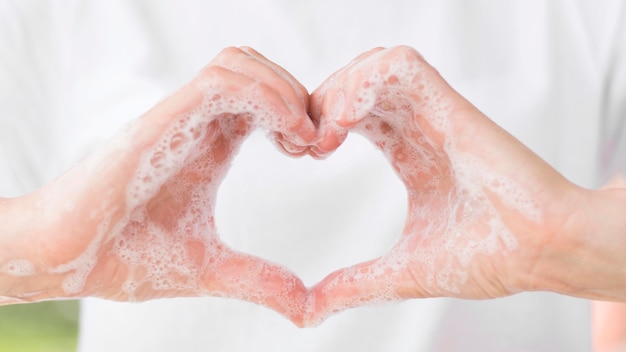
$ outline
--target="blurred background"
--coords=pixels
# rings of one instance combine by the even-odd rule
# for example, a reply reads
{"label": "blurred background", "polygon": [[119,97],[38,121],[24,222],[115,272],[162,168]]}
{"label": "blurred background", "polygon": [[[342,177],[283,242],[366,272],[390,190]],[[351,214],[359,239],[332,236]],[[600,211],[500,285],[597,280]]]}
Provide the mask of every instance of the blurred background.
{"label": "blurred background", "polygon": [[0,352],[67,352],[76,350],[78,324],[77,326],[79,306],[78,301],[67,301],[45,302],[40,303],[13,305],[0,307]]}

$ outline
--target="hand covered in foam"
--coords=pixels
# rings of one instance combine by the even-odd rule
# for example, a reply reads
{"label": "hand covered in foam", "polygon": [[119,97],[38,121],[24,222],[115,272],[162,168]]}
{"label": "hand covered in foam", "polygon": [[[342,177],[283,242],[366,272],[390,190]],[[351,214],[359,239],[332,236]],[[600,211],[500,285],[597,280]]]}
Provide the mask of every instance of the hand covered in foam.
{"label": "hand covered in foam", "polygon": [[[401,47],[368,51],[329,78],[311,97],[310,111],[318,129],[307,116],[309,96],[292,76],[251,49],[227,49],[186,86],[119,133],[113,141],[60,178],[32,194],[9,200],[0,198],[0,305],[54,298],[94,296],[118,300],[144,300],[163,297],[215,295],[240,298],[266,305],[300,325],[317,323],[337,311],[364,304],[418,297],[451,296],[476,299],[502,296],[525,290],[547,290],[589,298],[626,300],[625,224],[621,212],[626,206],[626,190],[587,191],[573,185],[460,96],[412,48]],[[213,215],[217,189],[242,141],[258,126],[269,131],[277,145],[289,154],[322,157],[339,147],[350,130],[365,135],[384,152],[407,189],[409,208],[405,228],[394,247],[380,258],[335,272],[309,291],[293,273],[281,267],[231,249],[220,242]]]}
{"label": "hand covered in foam", "polygon": [[490,120],[452,89],[432,67],[412,48],[399,47],[388,49],[375,49],[362,55],[329,78],[312,96],[311,105],[313,118],[319,121],[324,138],[313,149],[319,156],[329,153],[339,146],[349,131],[355,131],[367,137],[385,154],[407,189],[409,208],[403,233],[390,251],[378,259],[340,270],[330,275],[313,289],[315,300],[309,322],[320,320],[334,312],[359,305],[406,298],[448,296],[477,299],[505,296],[524,290],[535,289],[533,275],[552,253],[547,245],[556,238],[571,215],[582,190],[568,182],[539,158]]}
{"label": "hand covered in foam", "polygon": [[[138,301],[162,297],[216,295],[245,299],[271,307],[298,323],[308,292],[298,277],[284,268],[232,250],[220,242],[213,217],[217,189],[241,143],[254,128],[266,129],[281,148],[293,155],[303,155],[316,136],[316,130],[307,114],[308,92],[284,70],[249,48],[231,48],[223,51],[190,83],[133,123],[100,151],[51,184],[21,200],[27,212],[19,215],[20,220],[39,219],[41,226],[20,238],[21,249],[0,254],[0,276],[13,277],[14,283],[5,302],[32,301],[44,298],[94,296],[117,300]],[[17,248],[17,238],[11,244]]]}

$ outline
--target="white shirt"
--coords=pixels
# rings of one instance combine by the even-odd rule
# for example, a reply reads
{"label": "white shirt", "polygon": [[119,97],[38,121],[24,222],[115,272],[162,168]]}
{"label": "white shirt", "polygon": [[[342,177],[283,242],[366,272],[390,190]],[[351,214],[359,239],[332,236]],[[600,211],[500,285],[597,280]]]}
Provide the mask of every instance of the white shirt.
{"label": "white shirt", "polygon": [[[107,138],[126,121],[140,115],[168,93],[189,80],[225,46],[249,45],[284,67],[312,92],[325,78],[360,53],[375,46],[411,45],[422,53],[458,91],[571,180],[586,187],[595,187],[612,172],[626,169],[626,27],[626,6],[619,1],[400,1],[331,1],[250,0],[173,2],[105,1],[10,1],[0,5],[0,197],[15,196],[32,191],[65,170]],[[244,302],[219,298],[170,299],[137,304],[125,304],[92,299],[84,301],[81,316],[80,351],[586,351],[590,348],[588,302],[548,293],[528,293],[490,301],[427,299],[355,309],[335,315],[317,328],[300,329],[268,309]],[[404,189],[383,157],[364,138],[353,136],[327,161],[285,158],[258,132],[245,143],[219,192],[216,219],[223,240],[232,246],[288,266],[310,286],[337,268],[373,258],[387,250],[401,232],[406,207]]]}

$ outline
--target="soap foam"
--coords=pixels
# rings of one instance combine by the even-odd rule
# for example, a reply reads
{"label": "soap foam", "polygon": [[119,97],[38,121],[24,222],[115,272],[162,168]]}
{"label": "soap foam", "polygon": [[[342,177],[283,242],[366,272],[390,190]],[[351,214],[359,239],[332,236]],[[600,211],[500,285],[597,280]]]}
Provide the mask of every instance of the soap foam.
{"label": "soap foam", "polygon": [[[121,279],[122,299],[136,300],[145,299],[145,289],[153,290],[155,296],[182,295],[228,295],[250,300],[280,309],[294,316],[302,309],[301,302],[288,298],[301,282],[288,270],[241,255],[241,259],[247,263],[245,269],[231,268],[230,274],[225,266],[232,257],[237,255],[220,242],[213,217],[217,188],[227,172],[232,158],[253,128],[264,128],[273,131],[292,131],[285,111],[294,108],[284,101],[265,104],[266,87],[256,84],[242,88],[232,98],[219,93],[227,84],[214,77],[198,83],[198,87],[203,93],[202,102],[195,108],[172,119],[152,146],[143,151],[126,189],[125,204],[118,204],[111,189],[88,214],[88,219],[100,219],[96,234],[83,253],[72,260],[47,270],[48,273],[65,275],[61,288],[68,294],[77,296],[84,292],[88,277],[101,260],[118,260],[128,272],[127,277]],[[134,140],[141,132],[143,121],[139,119],[124,127],[111,141],[80,166],[86,174],[99,176],[98,172],[111,156],[123,153],[134,153],[137,146]],[[15,259],[1,265],[0,272],[15,276],[35,275],[35,269],[31,262]],[[281,288],[264,288],[258,281],[272,273],[275,280],[287,283]],[[296,136],[295,140],[282,140],[294,150],[302,150],[303,141]],[[72,201],[63,201],[60,211],[75,212],[76,206]],[[172,207],[150,203],[159,199]],[[213,285],[203,280],[212,275]],[[152,214],[153,208],[165,213]],[[40,203],[39,208],[48,208],[47,204]]]}
{"label": "soap foam", "polygon": [[[517,239],[505,225],[488,196],[494,193],[505,206],[534,222],[542,220],[539,207],[519,184],[494,172],[490,167],[462,153],[457,147],[452,133],[454,124],[450,117],[454,101],[442,93],[438,76],[434,77],[429,66],[411,52],[403,56],[407,59],[392,60],[391,64],[374,70],[353,93],[355,106],[346,108],[355,114],[352,118],[360,121],[354,129],[380,148],[393,165],[399,177],[407,186],[410,206],[403,236],[383,262],[393,261],[404,264],[411,270],[423,270],[423,273],[414,273],[413,278],[425,277],[427,282],[418,284],[433,295],[442,291],[458,295],[469,278],[469,268],[477,255],[505,255],[516,250],[518,245]],[[376,272],[352,273],[355,277],[366,279],[376,276],[383,288],[378,297],[373,298],[375,302],[395,299],[397,289],[404,285],[410,286],[416,283],[392,279],[393,275],[378,277]],[[433,140],[433,130],[442,140]],[[347,303],[337,302],[338,307]]]}
{"label": "soap foam", "polygon": [[[282,112],[256,102],[263,101],[261,88],[253,86],[233,98],[213,93],[218,90],[219,79],[199,83],[199,88],[206,93],[198,109],[177,118],[178,122],[167,131],[156,146],[144,154],[134,177],[128,186],[128,214],[123,222],[129,224],[120,229],[111,252],[128,268],[129,274],[122,287],[130,299],[139,299],[138,294],[145,288],[161,292],[174,291],[185,294],[218,296],[225,295],[279,308],[288,314],[296,315],[302,308],[299,302],[288,299],[298,280],[288,270],[271,264],[252,261],[250,257],[230,251],[219,239],[214,218],[215,201],[218,187],[228,170],[232,158],[253,128],[270,128],[281,130],[289,127]],[[152,198],[160,192],[166,192],[176,214],[151,214],[144,200]],[[277,275],[271,278],[287,284],[270,292],[260,282],[266,273]],[[239,255],[245,267],[229,268],[229,263]],[[295,140],[286,143],[294,143],[294,150],[299,149]]]}
{"label": "soap foam", "polygon": [[[145,284],[155,291],[177,290],[182,291],[202,291],[203,282],[198,281],[211,262],[219,262],[219,254],[215,247],[218,242],[213,218],[214,202],[218,186],[229,166],[229,156],[233,154],[247,132],[223,120],[234,118],[226,112],[243,113],[253,101],[248,100],[242,104],[232,99],[228,100],[215,92],[215,82],[203,82],[200,86],[206,93],[201,105],[192,112],[179,117],[156,145],[143,156],[135,176],[128,186],[129,214],[130,226],[124,227],[116,238],[113,253],[129,268],[129,275],[122,288],[133,300],[137,290]],[[146,199],[150,199],[165,189],[171,197],[169,201],[182,209],[180,214],[167,214],[178,221],[173,224],[160,223],[159,215],[152,216],[144,203]],[[224,148],[223,153],[206,153],[217,142],[219,148]],[[172,178],[183,171],[184,175]]]}
{"label": "soap foam", "polygon": [[[294,314],[303,308],[296,301],[271,297],[257,285],[260,277],[271,269],[263,263],[231,276],[220,271],[225,261],[213,217],[217,188],[229,168],[229,162],[252,127],[288,128],[281,112],[254,103],[263,99],[258,87],[249,88],[235,99],[217,94],[226,83],[211,78],[198,86],[205,94],[200,106],[188,113],[179,115],[154,146],[143,153],[136,171],[128,185],[125,213],[115,224],[111,223],[113,215],[119,209],[104,199],[99,211],[106,213],[95,238],[84,253],[75,260],[53,269],[52,273],[68,273],[63,285],[67,293],[81,293],[104,242],[114,238],[113,248],[110,253],[128,268],[128,275],[122,287],[129,299],[141,299],[138,295],[143,288],[166,292],[170,290],[215,295],[224,294],[268,305],[271,299],[279,301],[283,308]],[[355,130],[367,137],[382,150],[392,163],[399,176],[408,186],[410,206],[404,233],[392,251],[378,262],[364,269],[348,269],[345,275],[328,284],[327,290],[348,284],[347,278],[376,282],[384,288],[375,293],[364,292],[334,305],[335,310],[365,302],[376,303],[398,299],[398,286],[414,284],[402,281],[404,270],[409,266],[425,271],[423,287],[435,294],[438,288],[457,294],[468,279],[468,268],[477,254],[509,253],[517,248],[517,239],[506,227],[488,199],[487,189],[497,195],[505,205],[536,221],[541,219],[539,208],[516,182],[492,173],[487,166],[460,153],[453,140],[446,140],[445,152],[424,133],[418,118],[424,118],[430,127],[449,137],[453,122],[449,118],[452,103],[444,98],[433,81],[428,78],[426,64],[419,60],[399,60],[382,71],[374,70],[358,90],[354,107],[348,107],[355,118],[371,115],[356,126]],[[146,201],[164,191],[168,191],[167,201],[179,205],[180,213],[172,216],[177,223],[165,223],[153,217]],[[14,276],[33,275],[33,265],[20,259],[3,264],[1,271]],[[209,272],[222,287],[207,287],[201,279]],[[126,138],[137,132],[141,125],[134,123],[128,126]],[[281,280],[289,282],[293,275],[285,269],[278,274]],[[283,286],[279,296],[286,298],[295,286]],[[216,145],[224,147],[223,153],[206,154]],[[315,305],[315,298],[308,296],[305,310]],[[239,113],[239,123],[223,123]],[[74,205],[67,202],[64,207],[67,212],[74,211]],[[391,87],[383,92],[376,89],[384,85]],[[405,91],[415,92],[413,97],[404,96]],[[342,101],[337,104],[337,110],[346,102]],[[326,128],[344,129],[333,125]],[[183,173],[186,177],[172,178]]]}
{"label": "soap foam", "polygon": [[23,277],[35,275],[36,271],[34,265],[29,261],[22,259],[15,259],[7,262],[0,268],[0,272],[10,275],[18,277]]}
{"label": "soap foam", "polygon": [[107,198],[101,203],[101,209],[105,217],[98,226],[94,240],[88,246],[86,250],[75,259],[51,269],[50,272],[54,274],[67,274],[62,283],[62,288],[67,294],[76,295],[82,292],[86,283],[88,276],[96,265],[98,252],[109,229],[111,219],[117,207],[111,207]]}

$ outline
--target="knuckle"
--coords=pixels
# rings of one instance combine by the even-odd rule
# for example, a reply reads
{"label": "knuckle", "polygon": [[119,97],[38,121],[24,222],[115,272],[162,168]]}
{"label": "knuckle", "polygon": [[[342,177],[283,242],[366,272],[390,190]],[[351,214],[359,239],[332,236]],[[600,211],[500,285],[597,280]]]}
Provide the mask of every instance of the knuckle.
{"label": "knuckle", "polygon": [[271,94],[275,94],[275,92],[274,88],[267,84],[263,82],[259,81],[254,81],[255,87],[262,96],[266,97]]}
{"label": "knuckle", "polygon": [[231,72],[227,69],[218,65],[214,65],[209,65],[204,68],[203,69],[200,74],[201,78],[210,79],[215,79],[223,76]]}
{"label": "knuckle", "polygon": [[397,60],[400,60],[411,63],[424,61],[423,57],[415,48],[405,45],[401,45],[390,49],[390,57]]}
{"label": "knuckle", "polygon": [[384,51],[388,49],[387,47],[380,46],[372,48],[369,52],[366,53],[368,56],[371,55]]}
{"label": "knuckle", "polygon": [[227,47],[222,49],[210,64],[220,66],[227,67],[232,67],[233,63],[240,61],[242,56],[247,56],[241,49],[234,47]]}
{"label": "knuckle", "polygon": [[232,47],[227,47],[221,50],[217,56],[218,57],[222,58],[225,57],[229,57],[239,55],[240,55],[244,52],[239,48],[235,47],[230,46]]}
{"label": "knuckle", "polygon": [[261,55],[253,48],[249,46],[242,46],[238,48],[240,49],[240,51],[246,54],[251,56],[260,57]]}
{"label": "knuckle", "polygon": [[393,48],[392,47],[392,51],[396,52],[399,54],[409,57],[421,57],[417,50],[412,47],[405,45],[400,45]]}

